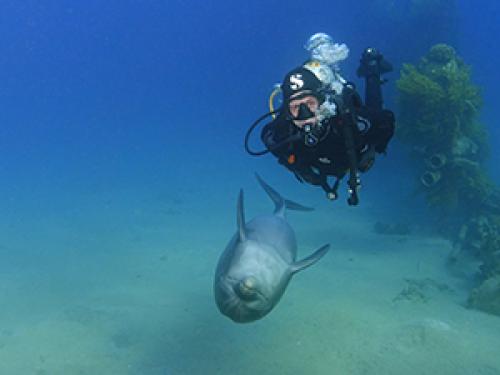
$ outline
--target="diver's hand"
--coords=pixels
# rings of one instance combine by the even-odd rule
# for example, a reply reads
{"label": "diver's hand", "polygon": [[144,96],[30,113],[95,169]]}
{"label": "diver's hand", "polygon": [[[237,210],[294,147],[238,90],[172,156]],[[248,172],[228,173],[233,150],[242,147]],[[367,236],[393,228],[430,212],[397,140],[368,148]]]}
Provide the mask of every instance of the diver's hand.
{"label": "diver's hand", "polygon": [[360,65],[357,70],[357,74],[359,77],[380,76],[385,73],[389,72],[393,70],[392,64],[389,63],[377,49],[371,47],[364,50],[360,60]]}

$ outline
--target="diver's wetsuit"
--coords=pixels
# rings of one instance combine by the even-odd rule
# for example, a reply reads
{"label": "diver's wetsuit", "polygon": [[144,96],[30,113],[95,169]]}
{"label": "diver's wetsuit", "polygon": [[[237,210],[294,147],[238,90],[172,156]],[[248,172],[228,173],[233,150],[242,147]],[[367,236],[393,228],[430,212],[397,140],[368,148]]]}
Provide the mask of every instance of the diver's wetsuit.
{"label": "diver's wetsuit", "polygon": [[[345,140],[342,131],[343,124],[339,116],[333,116],[323,125],[324,131],[322,138],[314,147],[305,144],[304,137],[283,111],[277,118],[264,127],[261,133],[261,140],[277,159],[282,164],[296,175],[300,181],[305,181],[311,184],[321,186],[328,192],[327,177],[333,176],[340,180],[350,168],[350,164]],[[384,109],[376,110],[361,105],[356,111],[358,117],[369,121],[359,121],[357,126],[353,126],[353,139],[358,161],[357,170],[364,172],[370,168],[374,160],[375,152],[384,153],[388,144],[394,133],[395,122],[393,112]]]}

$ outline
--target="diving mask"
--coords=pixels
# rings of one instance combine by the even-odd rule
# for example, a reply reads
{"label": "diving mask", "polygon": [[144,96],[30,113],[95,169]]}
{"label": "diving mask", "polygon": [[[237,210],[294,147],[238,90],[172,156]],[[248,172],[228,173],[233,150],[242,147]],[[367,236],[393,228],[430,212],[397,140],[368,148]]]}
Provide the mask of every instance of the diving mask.
{"label": "diving mask", "polygon": [[291,99],[288,105],[288,111],[291,117],[294,122],[298,127],[302,127],[304,125],[303,121],[311,122],[311,119],[315,121],[316,113],[319,107],[319,102],[318,98],[311,94],[305,94],[303,95],[297,96]]}

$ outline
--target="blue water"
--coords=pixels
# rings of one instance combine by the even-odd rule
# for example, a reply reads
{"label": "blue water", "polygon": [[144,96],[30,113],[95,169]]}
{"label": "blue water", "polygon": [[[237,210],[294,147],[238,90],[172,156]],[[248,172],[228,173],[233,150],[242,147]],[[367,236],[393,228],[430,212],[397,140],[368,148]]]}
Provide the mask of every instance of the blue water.
{"label": "blue water", "polygon": [[[323,30],[350,47],[350,58],[342,66],[344,76],[363,86],[355,75],[359,55],[366,46],[377,46],[398,69],[403,62],[415,62],[436,42],[449,42],[472,68],[474,82],[480,86],[485,100],[480,119],[488,128],[492,150],[488,165],[495,180],[500,182],[500,134],[498,118],[500,7],[497,1],[458,1],[452,14],[435,19],[426,14],[410,15],[409,1],[307,2],[293,0],[288,2],[145,1],[2,1],[0,5],[0,192],[0,305],[6,307],[0,314],[0,374],[190,374],[305,373],[300,361],[271,368],[269,363],[287,363],[286,350],[272,350],[288,341],[287,336],[262,335],[247,328],[234,327],[218,314],[212,301],[211,283],[214,264],[235,227],[235,200],[240,186],[248,192],[248,216],[271,208],[252,177],[256,170],[284,194],[312,205],[332,219],[332,225],[358,220],[385,218],[423,215],[419,198],[411,195],[413,173],[407,169],[407,149],[394,139],[388,153],[364,179],[360,208],[348,208],[343,198],[334,204],[325,200],[320,190],[300,184],[271,157],[253,158],[244,153],[243,138],[248,125],[267,110],[267,100],[274,84],[280,82],[286,72],[308,58],[302,46],[310,35]],[[311,216],[298,220],[300,233],[310,247],[320,246],[323,221]],[[396,68],[384,89],[386,107],[395,108]],[[401,373],[403,367],[362,367],[374,374]],[[309,356],[314,373],[328,373],[318,365],[313,343]],[[344,355],[341,362],[354,374],[363,372]],[[484,373],[500,374],[500,365],[490,363]],[[274,321],[273,328],[288,329],[285,323]],[[254,349],[258,347],[253,359],[241,352]],[[318,302],[312,297],[302,305]]]}

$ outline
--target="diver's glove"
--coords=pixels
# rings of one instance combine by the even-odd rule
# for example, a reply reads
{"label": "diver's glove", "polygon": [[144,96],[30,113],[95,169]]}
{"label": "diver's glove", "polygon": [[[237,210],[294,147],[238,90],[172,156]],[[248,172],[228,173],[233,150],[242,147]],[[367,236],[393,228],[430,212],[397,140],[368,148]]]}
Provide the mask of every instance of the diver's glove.
{"label": "diver's glove", "polygon": [[357,70],[357,75],[360,77],[381,76],[382,74],[387,73],[393,70],[392,64],[389,63],[377,49],[373,48],[367,48],[363,53],[360,60],[360,65]]}

